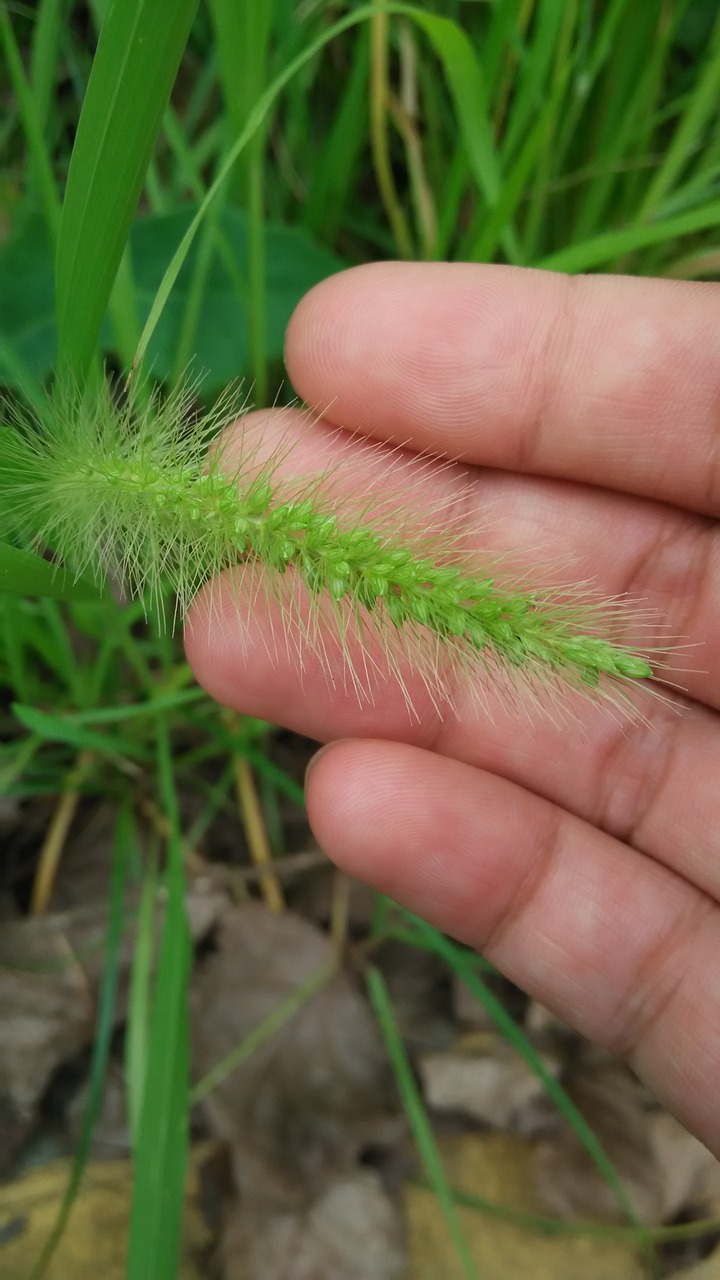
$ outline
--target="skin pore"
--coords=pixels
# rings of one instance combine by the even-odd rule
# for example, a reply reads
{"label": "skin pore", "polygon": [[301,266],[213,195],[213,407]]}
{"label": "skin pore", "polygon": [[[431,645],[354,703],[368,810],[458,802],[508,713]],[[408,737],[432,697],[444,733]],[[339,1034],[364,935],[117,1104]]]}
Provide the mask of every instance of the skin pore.
{"label": "skin pore", "polygon": [[[247,623],[236,623],[243,571],[228,576],[219,595],[201,592],[189,615],[185,647],[199,681],[224,705],[286,725],[326,744],[307,776],[308,812],[316,836],[334,862],[482,952],[513,980],[590,1038],[625,1056],[671,1110],[720,1157],[720,980],[720,462],[720,286],[600,276],[574,279],[530,270],[455,264],[375,264],[333,276],[303,298],[288,328],[286,363],[296,391],[309,406],[329,406],[311,431],[298,410],[252,415],[269,442],[297,429],[304,466],[325,466],[337,444],[337,429],[462,460],[426,482],[445,490],[463,480],[463,525],[469,546],[512,551],[526,568],[561,562],[605,595],[638,597],[662,619],[663,633],[688,645],[678,657],[679,711],[659,698],[643,701],[642,716],[629,721],[583,702],[569,719],[521,712],[506,698],[489,697],[486,715],[459,684],[452,714],[442,717],[421,685],[411,688],[414,716],[397,681],[389,678],[369,705],[340,684],[333,689],[319,663],[273,645],[274,607],[247,587]],[[421,513],[427,496],[421,485],[410,497]],[[357,440],[358,467],[370,465]]]}

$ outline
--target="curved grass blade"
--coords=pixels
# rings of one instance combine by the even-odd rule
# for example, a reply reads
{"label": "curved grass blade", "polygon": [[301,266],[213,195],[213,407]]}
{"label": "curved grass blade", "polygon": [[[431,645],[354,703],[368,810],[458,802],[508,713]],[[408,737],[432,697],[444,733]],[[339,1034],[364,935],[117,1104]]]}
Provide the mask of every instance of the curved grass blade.
{"label": "curved grass blade", "polygon": [[101,29],[73,149],[60,225],[56,262],[56,300],[59,364],[81,383],[88,370],[152,152],[199,0],[177,0],[170,6],[163,0],[124,0],[111,6]]}
{"label": "curved grass blade", "polygon": [[456,1210],[454,1194],[447,1180],[430,1122],[399,1030],[386,984],[379,970],[371,966],[367,973],[368,992],[386,1047],[397,1085],[418,1152],[426,1171],[431,1186],[436,1195],[460,1264],[465,1280],[479,1280],[479,1276]]}
{"label": "curved grass blade", "polygon": [[120,755],[133,760],[148,761],[148,753],[138,741],[115,734],[105,734],[84,726],[62,712],[47,713],[34,706],[27,706],[14,701],[11,705],[13,713],[19,722],[32,733],[39,735],[47,742],[58,742],[67,744],[78,750],[96,752],[102,755]]}
{"label": "curved grass blade", "polygon": [[404,913],[425,942],[447,963],[489,1014],[503,1036],[517,1051],[541,1081],[549,1096],[573,1130],[612,1192],[631,1225],[641,1234],[643,1228],[615,1168],[592,1129],[561,1084],[548,1070],[532,1044],[477,972],[476,957],[425,922],[409,913]]}
{"label": "curved grass blade", "polygon": [[716,200],[682,214],[648,224],[631,226],[607,232],[555,252],[534,263],[538,268],[572,273],[585,272],[608,264],[614,259],[653,245],[671,245],[672,241],[699,231],[717,227],[720,223],[720,201]]}
{"label": "curved grass blade", "polygon": [[[331,26],[287,64],[258,99],[248,115],[244,128],[229,151],[170,262],[157,291],[137,348],[134,367],[140,364],[195,237],[211,205],[229,177],[240,155],[262,127],[282,91],[298,72],[315,58],[322,49],[345,31],[382,13],[406,17],[414,21],[427,36],[441,62],[454,103],[470,166],[479,189],[489,206],[493,207],[499,198],[501,183],[484,96],[480,67],[471,43],[460,27],[451,19],[429,15],[411,4],[363,5]],[[519,250],[513,232],[509,228],[503,235],[503,242],[511,260],[518,260]]]}

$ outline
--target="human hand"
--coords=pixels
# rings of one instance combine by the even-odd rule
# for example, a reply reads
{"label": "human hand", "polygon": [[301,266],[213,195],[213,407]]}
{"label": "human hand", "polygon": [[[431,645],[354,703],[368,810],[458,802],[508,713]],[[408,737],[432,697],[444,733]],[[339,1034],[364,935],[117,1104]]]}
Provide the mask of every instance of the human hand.
{"label": "human hand", "polygon": [[[360,705],[351,692],[331,690],[318,661],[275,657],[270,644],[255,643],[273,624],[256,599],[249,634],[236,625],[237,585],[224,587],[219,603],[202,593],[190,614],[185,646],[198,679],[220,702],[330,743],[314,761],[307,783],[308,813],[318,841],[338,865],[485,954],[505,974],[589,1038],[626,1057],[672,1111],[720,1157],[720,708],[720,287],[608,277],[571,278],[510,268],[435,264],[378,264],[333,276],[302,300],[288,328],[287,363],[295,388],[309,405],[330,405],[324,422],[465,460],[472,476],[465,517],[468,531],[491,524],[492,546],[517,552],[528,563],[561,557],[608,596],[628,592],[657,610],[673,635],[703,646],[696,659],[704,671],[685,673],[682,714],[648,698],[640,720],[621,723],[602,706],[584,705],[574,722],[559,724],[542,714],[522,718],[502,703],[485,719],[459,690],[455,714],[441,719],[421,687],[412,693],[419,719],[409,717],[405,697],[391,684],[374,705]],[[322,422],[314,429],[322,453],[334,446]],[[264,415],[264,431],[280,430],[275,417]]]}

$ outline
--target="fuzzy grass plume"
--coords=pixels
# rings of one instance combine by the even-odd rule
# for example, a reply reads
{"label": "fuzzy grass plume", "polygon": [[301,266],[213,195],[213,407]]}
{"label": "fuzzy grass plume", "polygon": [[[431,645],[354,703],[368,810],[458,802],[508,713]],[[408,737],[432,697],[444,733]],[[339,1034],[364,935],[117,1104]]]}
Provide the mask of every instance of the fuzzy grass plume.
{"label": "fuzzy grass plume", "polygon": [[340,646],[351,682],[366,695],[372,671],[386,670],[405,682],[408,674],[419,674],[438,701],[447,701],[458,678],[470,676],[478,688],[509,681],[530,691],[548,687],[578,690],[629,705],[631,689],[658,674],[647,653],[621,641],[633,614],[622,601],[597,602],[579,590],[537,590],[463,554],[451,512],[429,512],[429,522],[441,530],[430,534],[403,511],[401,488],[407,509],[408,480],[428,466],[428,460],[402,465],[399,488],[348,497],[337,490],[332,472],[288,481],[283,451],[262,460],[256,450],[240,451],[240,462],[211,442],[240,411],[231,391],[208,414],[194,414],[194,387],[185,387],[165,400],[142,389],[116,399],[106,386],[94,397],[59,388],[41,422],[14,413],[0,469],[5,524],[27,541],[46,546],[79,573],[91,568],[98,578],[116,577],[130,594],[160,597],[168,587],[175,593],[178,611],[184,613],[200,586],[224,570],[250,565],[256,586],[278,605],[279,625],[300,654],[304,645],[323,658],[333,640]]}

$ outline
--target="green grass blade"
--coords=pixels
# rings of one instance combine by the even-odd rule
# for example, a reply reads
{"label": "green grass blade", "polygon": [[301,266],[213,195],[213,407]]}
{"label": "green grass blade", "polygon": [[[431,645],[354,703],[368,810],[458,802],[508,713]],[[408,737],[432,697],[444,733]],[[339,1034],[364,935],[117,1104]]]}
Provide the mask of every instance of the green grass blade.
{"label": "green grass blade", "polygon": [[185,884],[178,808],[173,776],[171,750],[166,723],[158,721],[158,761],[163,807],[171,829],[168,843],[167,900],[150,1021],[147,1060],[137,1142],[134,1152],[134,1177],[126,1278],[133,1280],[176,1280],[189,1136],[189,1029],[187,993],[191,958],[191,944],[185,906]]}
{"label": "green grass blade", "polygon": [[556,0],[541,0],[535,17],[533,37],[521,64],[502,146],[504,157],[513,155],[531,127],[538,113],[544,105],[565,13],[566,5],[559,5]]}
{"label": "green grass blade", "polygon": [[0,44],[4,49],[11,85],[17,101],[26,138],[34,176],[50,237],[54,243],[58,238],[61,223],[60,204],[52,168],[43,133],[43,124],[34,94],[26,77],[8,11],[5,7],[0,6]]}
{"label": "green grass blade", "polygon": [[671,189],[694,154],[702,133],[712,116],[718,113],[718,90],[720,83],[720,16],[713,29],[705,64],[695,84],[687,106],[678,123],[668,146],[647,190],[638,215],[638,220],[645,220],[649,218]]}
{"label": "green grass blade", "polygon": [[85,725],[115,723],[161,713],[170,713],[206,699],[207,695],[201,688],[194,688],[164,695],[160,694],[149,701],[109,707],[95,707],[91,710],[67,716],[67,720],[78,725]]}
{"label": "green grass blade", "polygon": [[60,50],[60,39],[65,0],[41,0],[33,32],[30,68],[30,80],[39,126],[45,132],[54,95]]}
{"label": "green grass blade", "polygon": [[[46,408],[47,401],[39,379],[18,351],[17,346],[0,334],[0,372],[6,387],[11,387],[20,392],[23,398],[40,418]],[[0,438],[6,428],[0,425]],[[2,457],[2,444],[0,444],[0,461]]]}
{"label": "green grass blade", "polygon": [[138,339],[140,330],[136,292],[129,244],[127,244],[121,258],[108,301],[108,314],[112,327],[114,343],[114,350],[119,356],[122,367],[129,368]]}
{"label": "green grass blade", "polygon": [[[479,190],[488,206],[492,209],[499,200],[502,188],[502,179],[493,137],[481,66],[469,38],[461,28],[451,20],[408,7],[401,10],[416,23],[428,38],[441,63],[456,112],[457,122],[467,153],[469,164]],[[503,232],[503,245],[511,261],[519,260],[519,249],[513,229],[509,225]]]}
{"label": "green grass blade", "polygon": [[31,735],[13,745],[13,753],[11,759],[0,768],[0,795],[6,796],[10,794],[18,779],[31,763],[43,744],[39,738]]}
{"label": "green grass blade", "polygon": [[[64,601],[97,601],[102,597],[98,587],[83,580],[75,580],[72,575],[34,554],[0,542],[0,592],[47,598]],[[2,490],[0,485],[0,498]]]}
{"label": "green grass blade", "polygon": [[80,1135],[74,1156],[72,1169],[55,1224],[38,1262],[31,1275],[31,1280],[41,1280],[62,1237],[78,1192],[87,1162],[93,1133],[99,1114],[115,1022],[116,1002],[122,955],[122,939],[124,924],[124,893],[131,856],[136,847],[136,837],[129,808],[120,809],[116,827],[110,887],[109,915],[103,974],[99,994],[95,1036],[89,1074],[87,1100]]}
{"label": "green grass blade", "polygon": [[655,223],[630,227],[605,233],[560,250],[537,261],[534,265],[546,269],[573,273],[589,271],[607,265],[617,258],[657,244],[672,247],[672,240],[720,225],[720,201],[714,201],[686,213]]}
{"label": "green grass blade", "polygon": [[395,1017],[386,984],[379,970],[371,966],[367,973],[367,982],[370,999],[385,1043],[398,1088],[417,1149],[431,1186],[437,1198],[466,1280],[480,1280],[457,1213],[452,1190],[447,1180],[430,1122]]}
{"label": "green grass blade", "polygon": [[59,364],[81,381],[88,371],[152,151],[197,6],[197,0],[179,0],[168,6],[165,0],[124,0],[111,6],[100,34],[72,154],[62,214],[56,260],[56,302]]}
{"label": "green grass blade", "polygon": [[498,201],[494,208],[477,220],[478,226],[473,228],[473,243],[460,252],[462,257],[481,262],[493,261],[502,237],[503,229],[512,218],[527,188],[528,181],[542,151],[544,139],[549,128],[556,119],[559,107],[565,94],[570,68],[568,63],[567,71],[559,80],[545,106],[528,132],[525,142],[507,172]]}
{"label": "green grass blade", "polygon": [[611,222],[618,224],[632,220],[638,205],[638,195],[630,175],[632,163],[651,152],[658,143],[654,136],[655,118],[672,45],[672,36],[678,17],[678,4],[672,10],[654,0],[644,5],[630,4],[624,9],[614,40],[612,56],[596,93],[588,102],[583,125],[590,145],[583,144],[583,166],[594,163],[598,174],[583,190],[574,221],[572,240],[583,241]]}
{"label": "green grass blade", "polygon": [[[269,43],[274,19],[275,0],[265,0],[261,5],[255,0],[209,0],[209,9],[214,29],[220,81],[232,138],[242,133],[252,108],[266,87]],[[247,157],[237,165],[237,183],[242,203],[247,203],[250,161]],[[243,67],[243,74],[238,74],[238,67]]]}
{"label": "green grass blade", "polygon": [[79,750],[97,752],[103,755],[121,755],[134,760],[148,760],[149,754],[139,741],[117,735],[103,734],[75,722],[61,713],[50,713],[42,711],[36,707],[13,703],[11,709],[21,724],[31,732],[42,736],[46,741],[63,742]]}
{"label": "green grass blade", "polygon": [[[221,86],[233,137],[242,131],[254,104],[267,85],[269,41],[274,19],[275,0],[265,0],[259,5],[256,0],[210,0],[210,8],[215,29]],[[235,187],[247,211],[248,221],[249,305],[248,318],[254,395],[259,403],[264,403],[267,392],[266,316],[267,312],[265,250],[265,130],[261,127],[256,132],[235,170]],[[236,74],[239,64],[245,69],[242,75]]]}
{"label": "green grass blade", "polygon": [[170,379],[171,385],[177,386],[192,362],[195,342],[209,276],[216,248],[217,220],[221,212],[221,202],[220,197],[209,211],[207,220],[202,230],[177,339],[175,355]]}
{"label": "green grass blade", "polygon": [[[565,160],[568,145],[576,135],[579,121],[597,81],[608,62],[612,63],[618,51],[618,28],[628,10],[633,6],[635,0],[608,0],[602,11],[591,17],[592,24],[597,24],[590,44],[584,51],[580,75],[561,121],[558,139],[558,156]],[[586,160],[593,148],[592,139],[588,138],[584,148]]]}
{"label": "green grass blade", "polygon": [[328,243],[333,243],[342,219],[342,212],[352,197],[352,180],[366,141],[365,117],[367,113],[367,83],[369,71],[369,44],[364,31],[356,40],[352,64],[343,93],[338,103],[333,122],[323,142],[322,159],[313,172],[303,215],[306,227],[314,233],[325,237]]}
{"label": "green grass blade", "polygon": [[456,1204],[471,1209],[480,1214],[511,1223],[532,1232],[550,1236],[585,1237],[592,1239],[621,1241],[630,1245],[645,1246],[649,1243],[659,1244],[671,1241],[690,1240],[706,1235],[715,1235],[720,1229],[720,1216],[660,1226],[646,1226],[642,1223],[640,1228],[609,1223],[577,1221],[550,1217],[512,1208],[454,1187],[452,1193]]}
{"label": "green grass blade", "polygon": [[512,72],[510,68],[524,53],[523,39],[529,16],[527,0],[503,0],[503,3],[496,3],[486,7],[493,12],[488,25],[482,36],[482,55],[483,67],[487,80],[488,98],[492,102],[496,126],[501,122],[506,104],[504,100],[512,81]]}
{"label": "green grass blade", "polygon": [[132,961],[128,1002],[128,1019],[125,1043],[126,1103],[133,1150],[137,1149],[140,1139],[140,1127],[147,1069],[155,932],[155,908],[158,886],[158,872],[156,851],[151,848],[144,870],[137,922],[137,929]]}

